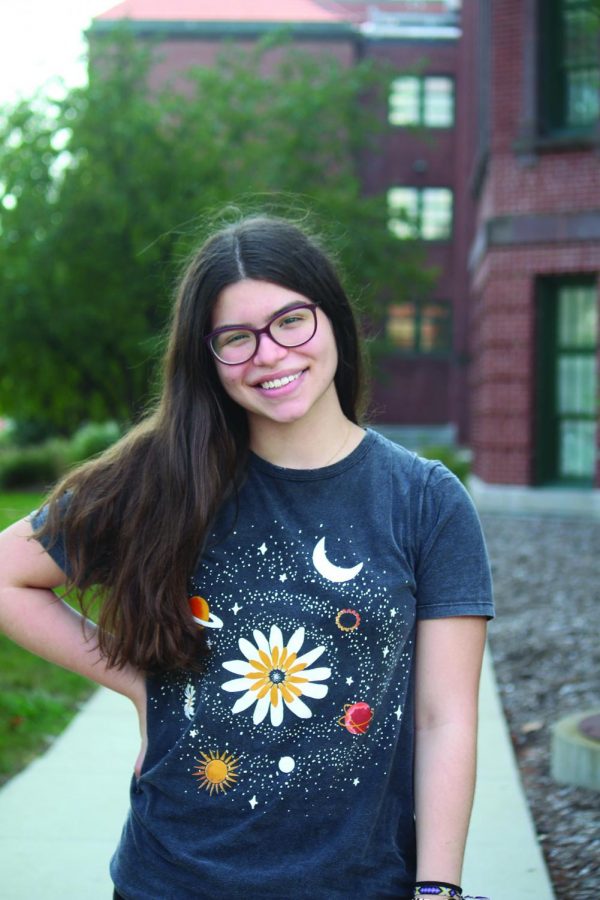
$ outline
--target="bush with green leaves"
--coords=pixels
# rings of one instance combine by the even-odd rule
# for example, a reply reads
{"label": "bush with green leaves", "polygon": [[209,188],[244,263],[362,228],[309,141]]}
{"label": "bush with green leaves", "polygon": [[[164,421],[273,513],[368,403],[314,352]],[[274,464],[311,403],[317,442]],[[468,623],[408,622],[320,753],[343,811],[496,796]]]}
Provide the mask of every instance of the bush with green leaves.
{"label": "bush with green leaves", "polygon": [[4,419],[0,414],[0,449],[11,446],[15,443],[14,438],[14,430],[15,432],[14,423],[9,419]]}
{"label": "bush with green leaves", "polygon": [[0,490],[34,489],[46,489],[65,473],[70,466],[80,463],[104,451],[121,437],[121,428],[114,420],[101,423],[88,423],[79,428],[70,440],[54,438],[29,446],[21,446],[10,444],[0,448]]}
{"label": "bush with green leaves", "polygon": [[457,476],[462,483],[465,484],[470,473],[470,456],[468,452],[462,449],[447,445],[433,445],[424,447],[419,450],[419,454],[423,457],[433,460],[438,460]]}
{"label": "bush with green leaves", "polygon": [[69,447],[69,460],[74,463],[82,462],[106,450],[120,438],[122,433],[118,423],[112,420],[102,423],[87,423],[79,428],[71,439]]}
{"label": "bush with green leaves", "polygon": [[45,489],[52,485],[66,469],[68,464],[68,443],[60,439],[53,439],[36,446],[22,447],[9,447],[0,451],[0,489],[6,490],[27,489]]}

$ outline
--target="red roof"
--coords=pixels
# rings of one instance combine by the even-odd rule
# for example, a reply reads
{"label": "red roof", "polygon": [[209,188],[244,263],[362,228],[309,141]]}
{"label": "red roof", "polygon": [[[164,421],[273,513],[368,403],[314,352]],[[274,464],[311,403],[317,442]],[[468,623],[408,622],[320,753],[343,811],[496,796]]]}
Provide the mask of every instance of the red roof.
{"label": "red roof", "polygon": [[[313,0],[124,0],[115,6],[94,18],[99,21],[116,20],[126,18],[136,21],[178,21],[293,22],[330,23],[348,21],[348,12],[341,9],[337,12],[327,10]],[[328,4],[331,8],[335,4]]]}

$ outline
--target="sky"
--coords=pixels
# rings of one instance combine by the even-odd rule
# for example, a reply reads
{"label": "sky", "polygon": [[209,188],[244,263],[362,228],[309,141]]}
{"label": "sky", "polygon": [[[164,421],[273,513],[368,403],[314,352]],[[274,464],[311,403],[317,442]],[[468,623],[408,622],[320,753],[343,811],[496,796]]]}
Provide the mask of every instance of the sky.
{"label": "sky", "polygon": [[61,77],[71,86],[84,84],[86,80],[86,67],[83,58],[87,47],[82,33],[90,25],[92,17],[116,5],[117,0],[0,0],[0,103],[10,103],[21,97],[27,97],[52,80]]}
{"label": "sky", "polygon": [[115,6],[118,0],[0,0],[0,104],[14,101],[20,97],[27,97],[53,79],[61,77],[72,87],[86,82],[86,68],[83,59],[86,49],[83,33],[90,23],[93,16]]}

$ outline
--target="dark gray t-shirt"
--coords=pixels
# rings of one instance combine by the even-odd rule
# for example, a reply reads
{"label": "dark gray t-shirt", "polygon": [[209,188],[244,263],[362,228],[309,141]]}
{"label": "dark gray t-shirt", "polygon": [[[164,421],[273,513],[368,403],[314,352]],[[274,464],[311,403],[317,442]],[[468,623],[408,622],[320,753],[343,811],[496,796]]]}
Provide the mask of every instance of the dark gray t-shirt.
{"label": "dark gray t-shirt", "polygon": [[312,900],[409,898],[415,874],[413,778],[413,676],[415,629],[417,619],[467,615],[493,616],[489,567],[479,523],[468,494],[453,475],[439,463],[425,461],[369,430],[360,445],[343,461],[319,470],[285,470],[252,456],[237,508],[233,502],[224,506],[190,586],[194,612],[205,629],[212,653],[206,674],[181,673],[148,678],[148,750],[140,779],[132,782],[131,811],[110,868],[117,889],[129,900],[207,900],[308,898]]}

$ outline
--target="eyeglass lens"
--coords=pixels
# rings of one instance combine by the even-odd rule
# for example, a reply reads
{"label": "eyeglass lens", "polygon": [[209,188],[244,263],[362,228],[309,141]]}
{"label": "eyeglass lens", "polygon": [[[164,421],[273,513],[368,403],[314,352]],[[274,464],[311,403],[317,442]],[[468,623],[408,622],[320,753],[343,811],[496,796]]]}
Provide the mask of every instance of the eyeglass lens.
{"label": "eyeglass lens", "polygon": [[[311,307],[299,307],[285,312],[279,315],[268,324],[265,329],[274,342],[281,346],[289,348],[299,346],[310,341],[316,330],[316,317]],[[231,328],[216,334],[211,341],[212,350],[220,360],[226,363],[239,363],[246,362],[254,356],[257,350],[259,335],[252,330],[241,328]]]}

